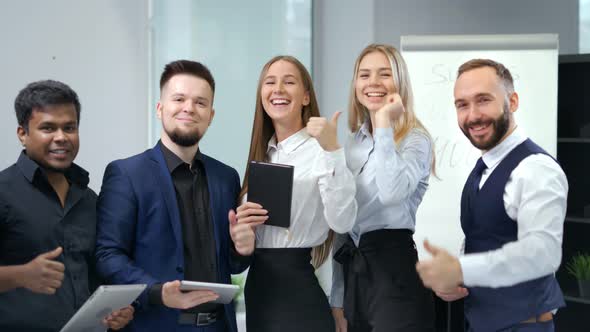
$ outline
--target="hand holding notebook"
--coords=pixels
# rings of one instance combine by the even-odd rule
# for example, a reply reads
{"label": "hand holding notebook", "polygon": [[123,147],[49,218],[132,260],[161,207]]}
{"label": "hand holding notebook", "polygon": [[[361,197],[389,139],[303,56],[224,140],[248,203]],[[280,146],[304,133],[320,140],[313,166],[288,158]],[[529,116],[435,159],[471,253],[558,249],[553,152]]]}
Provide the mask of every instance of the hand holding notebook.
{"label": "hand holding notebook", "polygon": [[263,224],[287,228],[290,226],[291,207],[294,167],[289,165],[251,161],[249,165],[248,192],[248,202],[253,202],[261,205],[264,209],[268,211],[268,220]]}

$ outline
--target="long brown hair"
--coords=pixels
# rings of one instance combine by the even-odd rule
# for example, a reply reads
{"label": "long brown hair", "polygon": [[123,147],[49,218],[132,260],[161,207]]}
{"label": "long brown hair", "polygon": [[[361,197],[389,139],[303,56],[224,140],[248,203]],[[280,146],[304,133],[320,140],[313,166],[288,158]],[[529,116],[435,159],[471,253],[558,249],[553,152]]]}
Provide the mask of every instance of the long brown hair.
{"label": "long brown hair", "polygon": [[[279,61],[286,61],[294,65],[298,70],[301,76],[304,88],[309,95],[310,101],[308,105],[303,106],[301,114],[302,122],[305,127],[310,117],[319,117],[320,113],[310,74],[302,63],[294,57],[285,55],[280,55],[274,57],[265,64],[262,69],[259,78],[256,95],[255,115],[252,130],[249,155],[242,187],[239,197],[240,203],[248,190],[249,165],[251,161],[265,161],[269,141],[275,132],[271,118],[265,112],[262,102],[261,91],[264,79],[271,65]],[[333,231],[330,229],[326,242],[312,249],[312,263],[315,268],[319,267],[328,257],[333,239]]]}
{"label": "long brown hair", "polygon": [[365,121],[371,122],[369,111],[361,104],[356,95],[356,84],[360,63],[367,54],[375,52],[380,52],[386,56],[390,63],[393,75],[394,85],[402,100],[405,111],[394,123],[395,132],[394,139],[396,144],[402,141],[412,129],[416,128],[426,135],[430,140],[432,144],[432,152],[431,173],[436,176],[435,167],[435,154],[433,141],[428,131],[416,116],[414,109],[413,95],[407,66],[400,52],[392,46],[383,44],[370,44],[362,50],[356,60],[351,85],[349,99],[349,117],[348,119],[350,131],[357,132]]}

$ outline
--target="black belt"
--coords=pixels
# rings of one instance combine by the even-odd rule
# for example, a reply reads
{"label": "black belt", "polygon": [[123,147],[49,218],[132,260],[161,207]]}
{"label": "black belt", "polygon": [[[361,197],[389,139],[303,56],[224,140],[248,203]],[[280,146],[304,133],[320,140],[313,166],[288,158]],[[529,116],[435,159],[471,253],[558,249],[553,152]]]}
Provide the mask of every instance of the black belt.
{"label": "black belt", "polygon": [[223,311],[221,310],[211,312],[201,312],[197,313],[185,312],[181,312],[178,318],[178,324],[181,325],[207,326],[217,322],[218,319],[223,319]]}

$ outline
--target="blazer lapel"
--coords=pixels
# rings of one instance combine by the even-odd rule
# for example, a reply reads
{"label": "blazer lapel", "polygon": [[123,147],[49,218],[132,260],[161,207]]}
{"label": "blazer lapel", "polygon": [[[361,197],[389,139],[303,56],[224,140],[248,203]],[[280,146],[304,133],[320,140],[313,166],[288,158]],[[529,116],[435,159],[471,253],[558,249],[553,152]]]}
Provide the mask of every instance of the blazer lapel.
{"label": "blazer lapel", "polygon": [[213,228],[214,232],[215,242],[217,257],[219,257],[220,249],[220,241],[222,241],[222,237],[220,235],[221,230],[219,228],[218,223],[221,220],[218,220],[219,198],[219,185],[224,180],[220,178],[216,168],[213,164],[208,156],[202,154],[204,163],[207,180],[209,195],[209,200],[211,216],[211,220],[213,224]]}
{"label": "blazer lapel", "polygon": [[167,168],[165,160],[159,145],[157,145],[152,149],[150,151],[150,159],[155,163],[151,164],[154,169],[154,173],[157,179],[159,186],[156,191],[161,192],[168,212],[169,218],[177,244],[182,248],[182,242],[183,243],[181,231],[180,217],[178,209],[178,205],[175,192],[174,187],[170,173]]}

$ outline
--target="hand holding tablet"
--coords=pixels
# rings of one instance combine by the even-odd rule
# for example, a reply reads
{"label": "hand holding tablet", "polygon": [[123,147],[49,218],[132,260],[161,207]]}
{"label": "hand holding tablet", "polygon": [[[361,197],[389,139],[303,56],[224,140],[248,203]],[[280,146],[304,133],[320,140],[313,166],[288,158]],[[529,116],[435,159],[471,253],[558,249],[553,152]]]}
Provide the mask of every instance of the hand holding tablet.
{"label": "hand holding tablet", "polygon": [[204,303],[211,302],[217,300],[219,296],[214,292],[208,289],[186,289],[181,287],[181,283],[185,282],[176,280],[174,281],[164,283],[162,287],[162,303],[168,307],[179,309],[188,309]]}
{"label": "hand holding tablet", "polygon": [[180,282],[180,291],[194,291],[211,292],[216,294],[217,298],[211,301],[215,303],[227,304],[231,302],[241,287],[231,284],[213,283],[190,281],[184,281],[186,280]]}

